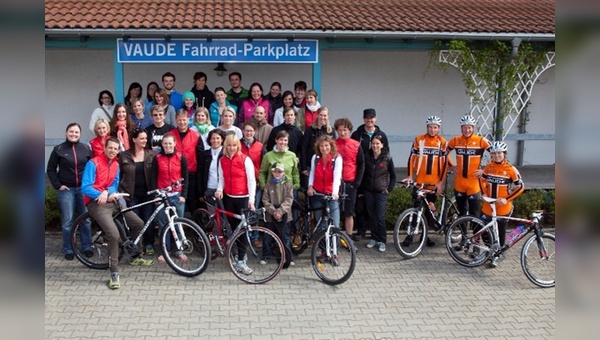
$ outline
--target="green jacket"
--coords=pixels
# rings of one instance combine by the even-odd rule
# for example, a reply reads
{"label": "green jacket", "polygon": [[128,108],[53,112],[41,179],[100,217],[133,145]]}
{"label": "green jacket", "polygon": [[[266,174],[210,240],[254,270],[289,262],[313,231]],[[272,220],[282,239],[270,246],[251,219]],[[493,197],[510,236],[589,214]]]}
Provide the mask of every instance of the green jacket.
{"label": "green jacket", "polygon": [[271,169],[271,165],[275,162],[279,162],[284,165],[286,178],[292,178],[293,188],[296,190],[300,189],[300,180],[297,156],[292,152],[288,150],[283,152],[279,151],[276,151],[277,146],[275,146],[274,150],[267,152],[263,157],[259,172],[259,182],[260,188],[264,188],[267,181],[270,175]]}

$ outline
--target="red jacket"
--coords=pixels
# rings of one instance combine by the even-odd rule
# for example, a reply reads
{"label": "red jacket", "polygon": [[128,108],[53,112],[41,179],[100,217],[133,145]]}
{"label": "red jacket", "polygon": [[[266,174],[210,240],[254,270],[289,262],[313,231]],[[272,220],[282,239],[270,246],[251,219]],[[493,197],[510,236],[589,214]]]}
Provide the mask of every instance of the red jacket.
{"label": "red jacket", "polygon": [[259,177],[259,168],[262,160],[263,152],[263,144],[259,141],[255,139],[250,147],[246,146],[245,142],[241,140],[241,152],[252,160],[255,169],[256,181]]}
{"label": "red jacket", "polygon": [[200,154],[204,149],[204,145],[202,141],[200,141],[200,134],[194,130],[188,129],[186,134],[182,140],[179,130],[176,128],[170,131],[175,137],[176,144],[175,149],[177,152],[182,153],[185,157],[187,162],[188,168],[188,172],[195,174],[197,169],[197,154]]}
{"label": "red jacket", "polygon": [[[161,153],[156,156],[157,169],[158,170],[157,177],[157,188],[165,188],[182,178],[182,154],[178,152],[170,155],[166,155]],[[177,191],[182,192],[182,186],[172,188],[175,193]]]}
{"label": "red jacket", "polygon": [[223,192],[228,195],[233,196],[241,196],[248,195],[248,180],[246,174],[244,162],[245,162],[246,155],[236,153],[231,159],[225,155],[220,158],[221,165],[223,172],[223,179],[224,185]]}
{"label": "red jacket", "polygon": [[350,138],[342,139],[338,137],[335,141],[337,146],[338,152],[341,156],[343,160],[344,164],[342,171],[342,180],[346,182],[353,182],[356,180],[357,170],[357,163],[358,155],[359,151],[362,152],[359,142]]}
{"label": "red jacket", "polygon": [[[119,165],[116,158],[109,162],[108,157],[104,154],[93,158],[89,161],[94,165],[91,167],[86,164],[86,170],[84,170],[84,175],[82,181],[82,189],[84,196],[84,204],[86,205],[92,200],[97,198],[99,192],[106,190],[108,190],[110,195],[115,192],[109,189],[110,186],[117,188],[119,179]],[[87,186],[88,180],[93,178],[92,190],[88,193]],[[91,196],[95,194],[95,198]],[[115,179],[117,183],[115,184]]]}
{"label": "red jacket", "polygon": [[104,148],[106,140],[111,136],[107,136],[103,138],[99,136],[91,140],[90,141],[89,143],[91,147],[93,157],[98,156],[104,153]]}
{"label": "red jacket", "polygon": [[333,158],[331,154],[328,155],[328,166],[323,166],[323,157],[319,158],[315,167],[313,187],[317,192],[329,194],[333,193],[334,169],[335,160]]}

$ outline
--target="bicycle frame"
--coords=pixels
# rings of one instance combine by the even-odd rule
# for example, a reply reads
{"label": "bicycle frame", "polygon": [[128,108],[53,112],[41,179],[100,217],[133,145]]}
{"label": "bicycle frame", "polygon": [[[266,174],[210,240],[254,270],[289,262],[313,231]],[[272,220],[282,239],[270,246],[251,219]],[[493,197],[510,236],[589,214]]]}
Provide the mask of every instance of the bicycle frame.
{"label": "bicycle frame", "polygon": [[[214,213],[210,216],[214,218],[218,228],[221,230],[217,231],[222,233],[223,230],[222,225],[222,218],[221,214],[240,220],[240,223],[230,233],[230,235],[234,235],[236,233],[241,229],[245,230],[246,239],[252,252],[254,256],[258,256],[258,252],[252,244],[250,238],[250,234],[253,230],[251,225],[247,221],[245,214],[237,214],[233,213],[221,208],[214,206]],[[217,243],[219,250],[220,255],[224,257],[225,251],[222,247],[218,239],[216,243]],[[226,248],[231,246],[232,239],[228,238],[227,242],[225,244]],[[262,211],[263,217],[264,219],[264,215],[265,207],[256,209],[258,211]],[[218,238],[225,236],[219,235],[214,236]]]}
{"label": "bicycle frame", "polygon": [[[492,231],[493,239],[492,246],[488,247],[484,245],[474,245],[482,250],[488,252],[492,251],[494,255],[499,255],[505,252],[521,240],[527,235],[533,231],[535,233],[539,243],[539,246],[543,253],[539,254],[546,259],[548,256],[547,251],[544,245],[539,240],[542,234],[541,228],[539,223],[543,215],[543,212],[534,212],[531,219],[527,219],[508,216],[497,216],[495,203],[496,199],[492,199],[487,197],[483,197],[484,200],[491,204],[492,214],[491,221],[486,224],[483,228],[473,235],[474,238],[481,237],[489,228],[493,228]],[[507,242],[504,246],[500,247],[500,239],[497,221],[500,219],[518,222],[528,225],[526,229],[515,237]]]}

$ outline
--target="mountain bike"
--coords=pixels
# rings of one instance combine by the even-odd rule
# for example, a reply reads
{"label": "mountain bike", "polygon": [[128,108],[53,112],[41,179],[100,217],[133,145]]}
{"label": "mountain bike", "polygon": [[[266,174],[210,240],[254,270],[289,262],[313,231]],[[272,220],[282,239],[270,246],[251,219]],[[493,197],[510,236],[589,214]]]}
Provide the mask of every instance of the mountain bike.
{"label": "mountain bike", "polygon": [[[453,245],[449,242],[446,243],[447,250],[453,259],[458,263],[464,266],[471,267],[480,266],[489,259],[495,257],[502,258],[505,252],[512,247],[530,233],[534,233],[525,242],[521,250],[520,259],[522,269],[529,280],[537,286],[546,288],[555,286],[555,235],[545,232],[540,222],[545,214],[540,211],[533,212],[531,219],[502,216],[497,217],[495,203],[497,199],[482,197],[485,201],[490,203],[492,210],[492,220],[487,224],[479,218],[472,216],[464,216],[457,219],[448,229],[447,239],[456,233],[461,234],[461,240],[457,245]],[[499,241],[499,237],[505,237],[499,235],[497,220],[502,219],[522,223],[529,226],[501,247]]]}
{"label": "mountain bike", "polygon": [[[166,188],[149,191],[147,195],[157,195],[152,200],[129,207],[124,206],[124,202],[118,203],[129,194],[123,193],[115,193],[120,200],[106,204],[117,204],[118,210],[114,215],[113,219],[119,231],[121,240],[119,260],[126,254],[132,257],[141,253],[138,249],[144,233],[147,229],[154,226],[153,222],[163,208],[168,220],[168,224],[162,228],[159,234],[159,241],[161,250],[167,264],[177,273],[184,276],[191,277],[199,275],[207,268],[210,258],[209,254],[210,248],[208,238],[202,229],[195,222],[183,217],[178,217],[174,206],[170,205],[167,194],[173,190],[175,184]],[[75,220],[71,233],[71,244],[78,260],[88,267],[95,269],[107,269],[109,265],[108,252],[108,245],[102,229],[91,217],[87,211]],[[130,229],[124,217],[124,213],[149,204],[158,204],[136,239],[131,239]],[[86,219],[92,219],[92,246],[91,251],[84,249],[79,237],[81,226]]]}
{"label": "mountain bike", "polygon": [[290,232],[292,243],[292,251],[295,255],[299,255],[306,250],[313,236],[313,228],[311,224],[312,217],[315,211],[322,210],[322,208],[312,208],[310,205],[310,201],[304,190],[304,200],[294,200],[292,208],[293,209],[298,211],[297,216],[292,220]]}
{"label": "mountain bike", "polygon": [[[445,235],[448,228],[459,216],[458,210],[454,200],[445,195],[446,187],[441,196],[441,202],[438,210],[435,206],[433,202],[429,202],[427,198],[427,194],[435,194],[435,190],[424,189],[422,185],[418,185],[413,182],[405,182],[399,181],[398,183],[403,184],[406,188],[413,187],[416,198],[415,199],[421,208],[411,208],[407,209],[400,214],[396,222],[394,229],[394,245],[399,254],[406,259],[411,259],[419,255],[423,248],[426,241],[429,228],[433,228],[438,234]],[[450,239],[453,243],[458,242],[460,235],[453,235]]]}
{"label": "mountain bike", "polygon": [[[315,210],[323,210],[323,215],[317,222],[317,228],[313,236],[314,245],[311,254],[311,260],[312,266],[317,276],[325,283],[331,285],[337,285],[345,282],[350,278],[354,270],[356,262],[356,249],[350,237],[339,228],[334,226],[333,221],[330,217],[330,210],[328,202],[333,200],[333,196],[317,193],[313,194],[324,201],[324,206]],[[327,225],[323,230],[318,227],[323,220]],[[339,199],[343,199],[342,194]]]}
{"label": "mountain bike", "polygon": [[[229,267],[235,276],[246,283],[257,284],[265,283],[276,277],[283,267],[285,260],[285,249],[283,243],[276,233],[269,229],[258,225],[259,219],[265,220],[265,208],[260,208],[253,211],[249,209],[242,210],[242,214],[236,214],[225,210],[222,206],[222,201],[217,200],[216,206],[207,202],[208,209],[201,208],[194,211],[193,218],[206,230],[212,250],[212,259],[222,255],[228,259]],[[262,247],[256,247],[251,240],[251,232],[258,232],[258,239],[262,241]],[[225,216],[236,218],[241,222],[232,230]]]}

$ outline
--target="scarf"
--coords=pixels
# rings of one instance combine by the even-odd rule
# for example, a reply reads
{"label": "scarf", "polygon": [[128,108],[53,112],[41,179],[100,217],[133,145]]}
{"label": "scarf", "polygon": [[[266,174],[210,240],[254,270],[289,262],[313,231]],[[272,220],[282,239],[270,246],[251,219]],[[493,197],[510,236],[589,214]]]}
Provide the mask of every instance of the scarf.
{"label": "scarf", "polygon": [[116,135],[122,146],[123,146],[124,150],[128,150],[129,148],[129,138],[128,133],[126,128],[126,124],[127,124],[126,120],[118,120],[116,123],[117,131]]}
{"label": "scarf", "polygon": [[200,133],[201,135],[205,135],[208,131],[210,126],[211,125],[207,123],[201,124],[197,122],[193,122],[194,125]]}
{"label": "scarf", "polygon": [[284,181],[285,177],[286,176],[283,176],[279,179],[274,178],[276,177],[271,176],[271,182],[275,184],[279,184]]}

